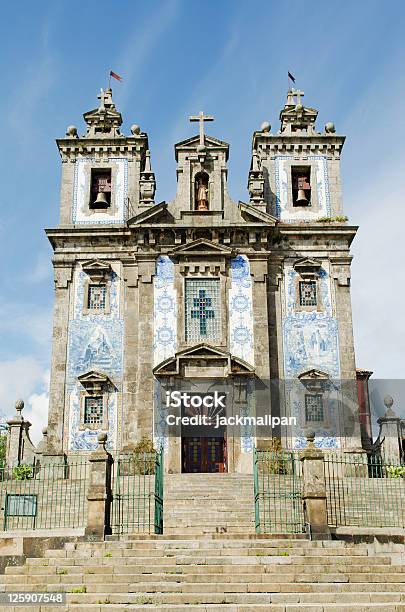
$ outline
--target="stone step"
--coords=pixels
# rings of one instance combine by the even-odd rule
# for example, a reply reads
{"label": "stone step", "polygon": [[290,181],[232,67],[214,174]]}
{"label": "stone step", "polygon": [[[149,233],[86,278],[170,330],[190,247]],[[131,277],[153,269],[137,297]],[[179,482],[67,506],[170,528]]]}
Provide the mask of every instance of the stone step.
{"label": "stone step", "polygon": [[[258,582],[251,582],[255,585],[256,591],[270,595],[277,593],[283,595],[304,593],[311,594],[315,601],[318,594],[333,593],[337,594],[344,593],[364,593],[371,594],[374,601],[380,595],[387,592],[400,594],[404,597],[404,583],[347,583],[327,582],[321,583],[289,583],[273,582],[269,585]],[[45,592],[68,592],[85,590],[87,594],[96,593],[105,593],[107,589],[111,593],[139,593],[139,582],[133,582],[104,584],[100,583],[84,583],[78,580],[63,583],[52,581],[48,583],[46,581],[33,584],[19,584],[1,589],[6,592],[13,592],[17,591],[26,592],[38,591]],[[218,584],[214,575],[211,583],[191,583],[192,592],[210,592],[211,585]],[[173,581],[173,575],[170,580]]]}
{"label": "stone step", "polygon": [[[378,603],[360,604],[356,603],[344,605],[345,604],[324,604],[319,606],[312,604],[301,604],[298,606],[291,605],[267,604],[263,605],[257,604],[246,604],[240,605],[230,604],[182,605],[177,604],[153,605],[131,604],[112,604],[108,605],[108,612],[125,612],[128,610],[136,610],[139,612],[150,612],[151,609],[156,610],[161,610],[165,612],[215,612],[218,610],[222,610],[230,612],[248,612],[252,611],[257,612],[299,612],[304,609],[310,612],[351,612],[352,610],[356,612],[368,612],[372,611],[385,612],[403,612],[403,606],[395,602],[382,604]],[[90,604],[58,605],[57,607],[47,606],[46,610],[37,606],[30,606],[30,612],[102,612],[106,609],[105,600],[95,604]],[[22,612],[28,609],[24,606],[4,606],[1,612]]]}
{"label": "stone step", "polygon": [[[364,564],[365,560],[363,555],[351,555],[350,553],[337,555],[332,553],[330,555],[320,554],[315,549],[311,551],[297,549],[279,548],[264,548],[253,548],[245,550],[241,548],[216,549],[212,548],[195,548],[191,550],[184,548],[167,548],[166,550],[148,549],[143,548],[137,549],[109,550],[111,551],[101,550],[87,551],[87,555],[82,553],[85,551],[80,551],[74,556],[68,555],[61,557],[48,554],[43,558],[27,559],[27,565],[47,565],[57,565],[59,561],[66,560],[87,563],[92,559],[106,558],[117,559],[120,564],[127,559],[143,557],[148,558],[189,557],[193,559],[203,557],[208,559],[212,557],[217,558],[260,558],[272,563],[292,563],[306,566],[319,563],[326,565]],[[367,556],[367,565],[390,564],[391,560],[389,556],[379,556]]]}
{"label": "stone step", "polygon": [[[136,604],[140,605],[151,604],[195,604],[199,605],[204,604],[237,604],[241,605],[250,604],[271,604],[271,595],[266,593],[219,593],[215,592],[201,593],[156,593],[157,594],[139,592],[135,593],[120,593],[122,594],[109,593],[104,587],[104,592],[92,593],[67,594],[67,604],[100,604],[104,603],[115,604]],[[385,608],[386,604],[392,602],[385,602],[384,604],[377,603]],[[341,602],[335,601],[334,603],[341,606]],[[347,606],[352,606],[352,603],[348,603]],[[371,602],[367,602],[368,607]],[[338,600],[340,596],[335,598]]]}
{"label": "stone step", "polygon": [[[371,572],[347,571],[341,570],[303,572],[292,566],[280,567],[271,566],[270,572],[266,566],[239,564],[228,566],[211,564],[199,565],[184,565],[179,563],[175,565],[164,564],[144,565],[140,563],[143,572],[137,571],[137,565],[125,566],[128,572],[124,571],[124,567],[120,567],[118,572],[113,574],[113,582],[119,581],[115,577],[120,575],[120,580],[130,579],[133,574],[156,574],[159,566],[159,573],[175,574],[179,580],[185,574],[217,574],[217,581],[224,575],[234,575],[249,574],[256,578],[265,574],[278,583],[306,583],[341,582],[400,583],[405,583],[405,572],[403,567],[400,571],[385,572],[375,571]],[[5,574],[0,582],[5,585],[28,584],[46,581],[53,576],[57,577],[56,583],[69,583],[77,581],[81,582],[92,581],[91,574],[83,572],[71,572],[63,573],[55,568],[49,568],[47,572],[43,567],[33,567],[28,572],[21,574]],[[102,574],[104,578],[110,574]]]}

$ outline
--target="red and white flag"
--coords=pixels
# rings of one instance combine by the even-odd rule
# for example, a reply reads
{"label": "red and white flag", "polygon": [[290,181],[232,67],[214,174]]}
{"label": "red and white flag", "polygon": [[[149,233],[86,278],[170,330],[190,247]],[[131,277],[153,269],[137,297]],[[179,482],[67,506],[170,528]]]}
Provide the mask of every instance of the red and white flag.
{"label": "red and white flag", "polygon": [[112,77],[119,81],[122,81],[122,77],[116,73],[112,71],[110,71],[110,77]]}

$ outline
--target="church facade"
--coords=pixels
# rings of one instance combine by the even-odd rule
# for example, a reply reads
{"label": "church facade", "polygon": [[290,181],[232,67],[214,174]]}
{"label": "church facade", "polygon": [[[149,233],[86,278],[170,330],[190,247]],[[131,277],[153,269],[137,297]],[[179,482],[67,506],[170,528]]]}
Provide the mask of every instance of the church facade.
{"label": "church facade", "polygon": [[[284,448],[302,448],[308,428],[315,432],[317,445],[327,449],[357,449],[360,445],[350,292],[350,246],[356,232],[343,215],[339,160],[344,142],[329,122],[321,133],[316,128],[317,110],[302,105],[303,92],[291,90],[280,114],[280,129],[274,132],[266,121],[253,135],[247,201],[231,201],[227,188],[229,144],[206,134],[204,124],[214,118],[201,113],[189,119],[199,122],[199,135],[175,144],[177,191],[174,201],[155,203],[155,183],[147,134],[134,124],[128,137],[120,132],[122,120],[109,89],[99,95],[99,107],[84,114],[87,131],[83,137],[70,125],[64,138],[56,140],[62,160],[60,225],[46,232],[54,250],[55,302],[49,416],[46,454],[86,453],[97,447],[97,434],[107,432],[109,450],[128,452],[144,437],[165,448],[165,465],[168,472],[195,471],[251,472],[253,446],[265,446],[276,437]],[[253,420],[236,431],[225,424],[213,435],[169,425],[166,399],[174,390],[195,389],[202,397],[223,388],[232,389],[231,411],[245,416],[272,415],[278,427],[260,433]]]}

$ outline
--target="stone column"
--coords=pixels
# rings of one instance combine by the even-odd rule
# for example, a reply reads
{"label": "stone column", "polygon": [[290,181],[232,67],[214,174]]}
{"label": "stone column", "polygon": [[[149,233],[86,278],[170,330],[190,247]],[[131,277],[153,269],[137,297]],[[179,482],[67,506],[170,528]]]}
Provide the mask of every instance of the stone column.
{"label": "stone column", "polygon": [[18,400],[15,405],[16,410],[16,414],[7,421],[8,429],[7,450],[6,455],[7,465],[12,466],[19,465],[21,458],[21,446],[23,426],[24,420],[21,414],[24,404],[23,400]]}
{"label": "stone column", "polygon": [[121,427],[121,439],[118,440],[118,449],[129,448],[136,443],[137,421],[136,389],[137,385],[137,372],[139,345],[138,322],[138,267],[133,260],[123,263],[124,287],[125,296],[124,301],[123,315],[125,324],[124,327],[124,371],[122,386],[123,384],[123,407]]}
{"label": "stone column", "polygon": [[386,407],[386,411],[384,417],[380,417],[377,421],[380,427],[379,439],[383,440],[382,448],[384,457],[389,461],[400,462],[401,456],[401,448],[400,444],[401,434],[401,420],[395,413],[392,408],[394,401],[391,396],[387,395],[384,399],[384,403]]}
{"label": "stone column", "polygon": [[63,451],[63,433],[65,402],[65,391],[67,359],[69,316],[69,298],[72,275],[72,267],[59,267],[55,265],[55,297],[53,331],[53,339],[49,401],[48,426],[48,448],[44,455],[61,455]]}
{"label": "stone column", "polygon": [[330,539],[330,530],[328,526],[327,515],[327,503],[326,486],[324,474],[324,457],[323,452],[314,446],[315,432],[307,432],[307,438],[308,444],[306,448],[300,452],[300,459],[302,463],[303,481],[303,499],[305,520],[309,526],[312,539]]}
{"label": "stone column", "polygon": [[111,534],[111,508],[112,496],[111,483],[113,459],[110,453],[106,450],[105,446],[107,439],[107,434],[103,432],[98,435],[98,448],[91,454],[89,459],[90,465],[90,480],[87,495],[88,505],[87,524],[85,530],[85,535],[92,539],[103,540],[105,536]]}
{"label": "stone column", "polygon": [[6,457],[8,467],[18,465],[22,463],[32,463],[34,458],[35,449],[29,437],[29,428],[31,427],[31,423],[25,420],[21,414],[24,407],[24,400],[18,400],[15,405],[16,410],[16,414],[7,421],[8,429],[8,435]]}

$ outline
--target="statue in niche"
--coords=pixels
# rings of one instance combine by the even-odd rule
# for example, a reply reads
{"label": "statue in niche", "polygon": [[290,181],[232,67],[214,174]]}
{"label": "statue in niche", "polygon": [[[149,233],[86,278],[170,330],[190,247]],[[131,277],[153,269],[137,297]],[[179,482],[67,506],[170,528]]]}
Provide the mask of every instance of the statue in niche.
{"label": "statue in niche", "polygon": [[208,183],[209,179],[208,174],[204,173],[196,174],[195,183],[195,194],[196,210],[202,211],[206,211],[209,209],[208,188]]}

